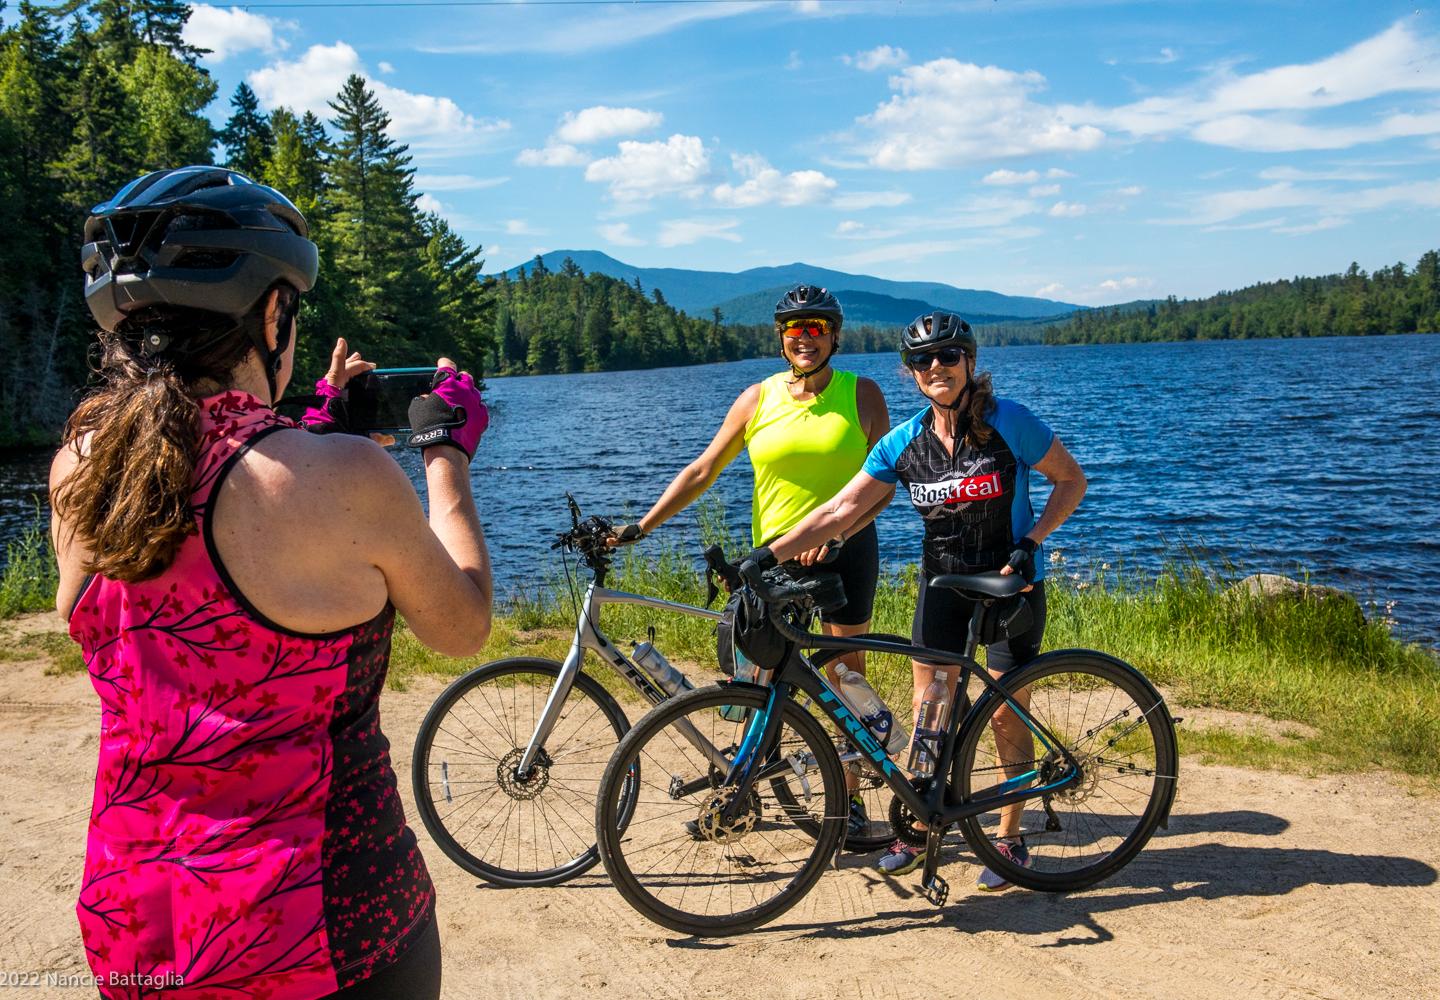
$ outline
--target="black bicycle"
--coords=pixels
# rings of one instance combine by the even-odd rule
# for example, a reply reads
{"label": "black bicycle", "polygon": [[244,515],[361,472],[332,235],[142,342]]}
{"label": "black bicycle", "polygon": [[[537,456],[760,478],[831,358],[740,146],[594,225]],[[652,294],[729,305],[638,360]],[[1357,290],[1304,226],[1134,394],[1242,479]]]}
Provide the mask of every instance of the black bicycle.
{"label": "black bicycle", "polygon": [[[937,873],[942,836],[955,823],[979,861],[1023,888],[1057,892],[1080,889],[1102,880],[1129,862],[1168,819],[1176,788],[1179,762],[1173,721],[1163,698],[1138,670],[1104,653],[1074,648],[1047,653],[996,681],[974,660],[983,613],[992,601],[1011,599],[1025,586],[1020,576],[995,574],[937,576],[930,585],[954,588],[977,602],[964,654],[927,649],[887,635],[840,638],[808,633],[797,626],[838,578],[789,582],[743,565],[743,586],[765,606],[765,626],[787,645],[769,687],[729,682],[689,692],[655,707],[622,738],[602,777],[597,804],[597,841],[605,868],[626,900],[653,922],[690,935],[726,935],[754,929],[795,906],[814,885],[841,844],[848,809],[843,770],[821,718],[851,736],[894,797],[891,818],[897,831],[928,845],[921,883],[927,901],[943,906],[949,887]],[[943,737],[933,749],[936,777],[912,778],[901,770],[827,682],[818,666],[851,649],[895,653],[961,669],[961,692],[972,675],[984,684],[973,706],[952,711]],[[997,848],[991,832],[1004,818],[1013,832],[1016,809],[1030,864],[1023,867]],[[711,746],[728,748],[724,767],[697,751],[685,732],[700,731]],[[994,716],[1006,708],[1024,724],[997,744]],[[638,792],[631,778],[641,768]]]}

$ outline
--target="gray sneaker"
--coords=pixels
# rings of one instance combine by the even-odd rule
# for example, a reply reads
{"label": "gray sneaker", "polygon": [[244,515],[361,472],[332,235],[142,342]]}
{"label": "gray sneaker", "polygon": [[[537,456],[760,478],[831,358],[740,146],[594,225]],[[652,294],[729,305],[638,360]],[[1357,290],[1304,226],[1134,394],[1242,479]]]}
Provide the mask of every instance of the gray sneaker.
{"label": "gray sneaker", "polygon": [[916,848],[897,838],[876,863],[876,870],[886,875],[897,876],[910,872],[925,862],[926,852],[923,848]]}
{"label": "gray sneaker", "polygon": [[[1009,860],[1020,867],[1029,868],[1032,862],[1028,851],[1022,840],[1006,839],[999,839],[995,845],[998,851]],[[977,879],[976,888],[982,891],[998,891],[1008,888],[1012,883],[1003,876],[986,867]]]}

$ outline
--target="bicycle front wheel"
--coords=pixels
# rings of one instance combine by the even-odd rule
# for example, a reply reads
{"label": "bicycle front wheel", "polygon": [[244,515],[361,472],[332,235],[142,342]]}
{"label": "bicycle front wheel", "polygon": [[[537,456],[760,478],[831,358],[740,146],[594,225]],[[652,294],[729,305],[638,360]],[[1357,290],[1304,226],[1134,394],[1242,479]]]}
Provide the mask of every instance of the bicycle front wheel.
{"label": "bicycle front wheel", "polygon": [[[596,816],[597,840],[604,865],[621,895],[649,920],[682,933],[706,936],[740,933],[770,921],[797,903],[819,879],[844,834],[847,812],[843,770],[824,727],[791,700],[781,701],[782,721],[777,750],[762,753],[754,785],[728,821],[721,814],[737,794],[723,783],[748,723],[727,721],[719,712],[727,706],[750,709],[746,716],[760,717],[769,692],[739,685],[700,688],[656,706],[621,740],[602,781]],[[638,768],[641,777],[631,816],[625,817],[625,785]]]}
{"label": "bicycle front wheel", "polygon": [[[545,886],[561,883],[590,869],[600,860],[592,838],[595,797],[603,770],[629,723],[620,707],[598,682],[584,673],[577,675],[556,723],[528,774],[521,779],[517,766],[535,730],[562,666],[553,660],[520,657],[491,662],[469,672],[449,685],[430,709],[417,734],[412,770],[413,789],[422,822],[444,854],[466,871],[493,884],[510,887]],[[633,799],[633,784],[621,800]]]}
{"label": "bicycle front wheel", "polygon": [[[1071,650],[1047,654],[1005,678],[1017,701],[1028,698],[1030,714],[1077,760],[1079,775],[1061,788],[1004,810],[996,809],[961,821],[961,832],[982,863],[1019,886],[1044,891],[1070,891],[1090,886],[1121,868],[1139,852],[1170,811],[1178,776],[1178,756],[1173,723],[1162,698],[1140,673],[1119,660],[1091,651]],[[964,798],[978,804],[1003,792],[1062,783],[1070,768],[1057,747],[1046,748],[991,691],[985,692],[960,737],[954,780]],[[1017,833],[1022,836],[1030,861],[1026,867],[996,847],[995,836]],[[1016,810],[1020,812],[1018,829],[1012,824]]]}

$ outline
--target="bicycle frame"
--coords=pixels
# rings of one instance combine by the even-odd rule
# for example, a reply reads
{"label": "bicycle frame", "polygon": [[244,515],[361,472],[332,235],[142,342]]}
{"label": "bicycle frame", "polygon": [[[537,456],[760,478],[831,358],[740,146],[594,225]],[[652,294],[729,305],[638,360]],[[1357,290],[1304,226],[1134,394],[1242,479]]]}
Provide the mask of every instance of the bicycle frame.
{"label": "bicycle frame", "polygon": [[1064,789],[1079,780],[1081,770],[1075,758],[1051,732],[1012,697],[1013,692],[974,662],[975,640],[971,639],[964,654],[935,650],[905,642],[878,639],[811,636],[813,647],[831,651],[856,650],[895,653],[933,663],[955,665],[976,676],[1007,703],[1049,754],[1058,754],[1067,765],[1059,780],[1027,788],[1040,774],[1034,769],[1003,782],[981,801],[948,805],[944,802],[959,735],[977,715],[981,698],[965,713],[951,712],[944,741],[929,783],[928,795],[921,795],[816,668],[796,650],[772,680],[766,707],[751,719],[724,784],[741,788],[724,812],[726,822],[746,799],[749,786],[769,773],[754,774],[756,761],[764,760],[776,740],[781,723],[780,705],[797,690],[809,695],[827,718],[858,746],[885,783],[912,813],[932,827],[947,826],[968,817]]}
{"label": "bicycle frame", "polygon": [[[537,755],[558,721],[576,677],[583,669],[585,650],[592,650],[653,705],[664,701],[670,696],[612,643],[599,628],[599,612],[604,605],[631,605],[678,613],[719,621],[723,615],[718,611],[611,589],[592,581],[587,588],[568,653],[517,768],[519,777],[527,775]],[[728,768],[729,760],[692,728],[684,735],[703,753],[719,766]]]}

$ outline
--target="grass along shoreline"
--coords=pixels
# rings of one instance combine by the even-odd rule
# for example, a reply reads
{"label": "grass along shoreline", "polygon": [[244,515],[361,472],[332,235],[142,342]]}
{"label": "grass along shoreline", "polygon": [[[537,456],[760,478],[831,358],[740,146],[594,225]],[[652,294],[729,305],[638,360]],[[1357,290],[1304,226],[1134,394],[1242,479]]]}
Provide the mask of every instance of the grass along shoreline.
{"label": "grass along shoreline", "polygon": [[[1067,572],[1062,559],[1051,567],[1045,649],[1080,647],[1102,650],[1133,664],[1164,689],[1177,716],[1201,708],[1180,729],[1182,752],[1241,766],[1324,772],[1390,769],[1440,783],[1440,661],[1434,651],[1393,638],[1386,622],[1366,621],[1349,598],[1329,596],[1265,597],[1237,589],[1226,575],[1191,557],[1152,578]],[[590,577],[576,565],[569,579],[562,573],[513,596],[494,624],[489,642],[478,655],[457,661],[426,650],[402,624],[395,636],[390,685],[401,690],[419,673],[453,677],[486,660],[521,655],[564,658],[573,629],[577,604]],[[604,612],[603,628],[616,642],[642,641],[654,627],[656,646],[697,680],[716,675],[713,624],[703,619],[633,607],[611,607]],[[705,601],[704,581],[688,552],[645,544],[622,549],[609,581],[612,587],[697,605]],[[38,521],[9,547],[0,586],[0,619],[53,607],[56,578],[46,530]],[[872,630],[909,635],[916,590],[915,568],[880,581]],[[54,673],[83,670],[77,650],[66,639],[31,636],[6,641],[0,661],[50,656]],[[867,670],[877,691],[895,708],[909,703],[910,662],[901,656],[870,654]],[[619,697],[634,720],[645,706],[593,656],[586,666]],[[722,511],[713,506],[702,513],[703,534],[737,556],[740,546],[725,531]],[[1205,722],[1208,709],[1262,716],[1277,725],[1242,729]]]}

